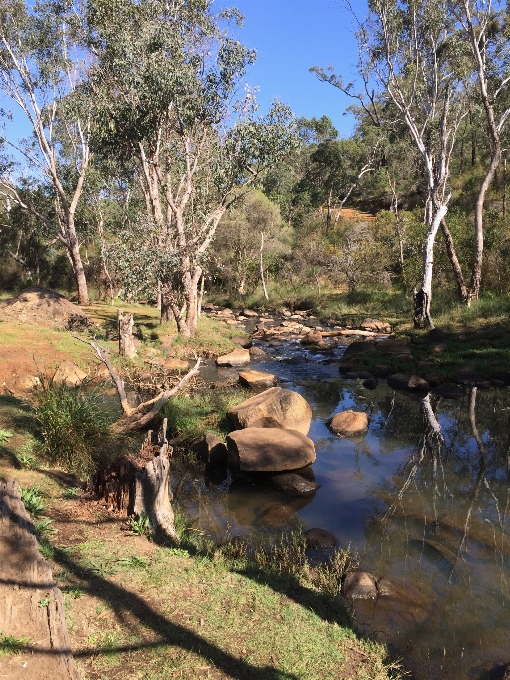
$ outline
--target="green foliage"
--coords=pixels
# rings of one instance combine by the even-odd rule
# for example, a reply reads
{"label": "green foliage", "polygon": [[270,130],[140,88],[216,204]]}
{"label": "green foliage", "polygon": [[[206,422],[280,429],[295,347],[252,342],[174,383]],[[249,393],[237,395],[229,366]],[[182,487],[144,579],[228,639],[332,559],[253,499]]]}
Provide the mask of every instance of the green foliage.
{"label": "green foliage", "polygon": [[44,540],[51,536],[55,533],[55,529],[51,525],[53,521],[49,518],[45,518],[34,523],[35,530],[39,540]]}
{"label": "green foliage", "polygon": [[94,392],[87,392],[82,389],[67,388],[64,384],[47,383],[43,381],[35,393],[34,414],[43,439],[40,449],[51,463],[55,463],[67,470],[80,475],[89,475],[104,458],[104,450],[109,433],[110,415],[105,409],[98,394]]}
{"label": "green foliage", "polygon": [[128,533],[132,535],[143,536],[150,536],[152,532],[151,527],[150,520],[148,516],[143,513],[141,513],[139,517],[130,517],[128,521],[128,525],[129,529]]}
{"label": "green foliage", "polygon": [[2,444],[8,442],[9,440],[13,435],[13,433],[7,430],[1,429],[0,430],[0,444]]}
{"label": "green foliage", "polygon": [[162,416],[168,418],[168,428],[173,437],[179,438],[181,446],[207,432],[211,432],[224,439],[232,427],[227,417],[227,410],[245,399],[247,395],[241,391],[210,390],[201,394],[178,394],[164,406]]}
{"label": "green foliage", "polygon": [[30,642],[30,638],[26,637],[20,637],[10,636],[4,635],[0,630],[0,657],[5,656],[12,654],[20,654],[24,649]]}
{"label": "green foliage", "polygon": [[42,598],[42,599],[38,601],[38,607],[40,608],[44,608],[48,607],[51,601],[51,599],[48,595],[48,597]]}
{"label": "green foliage", "polygon": [[79,488],[77,487],[69,487],[64,490],[62,494],[63,498],[68,499],[73,499],[77,497],[79,493]]}
{"label": "green foliage", "polygon": [[36,518],[46,510],[45,498],[45,494],[39,486],[33,486],[25,489],[20,488],[20,495],[27,511]]}

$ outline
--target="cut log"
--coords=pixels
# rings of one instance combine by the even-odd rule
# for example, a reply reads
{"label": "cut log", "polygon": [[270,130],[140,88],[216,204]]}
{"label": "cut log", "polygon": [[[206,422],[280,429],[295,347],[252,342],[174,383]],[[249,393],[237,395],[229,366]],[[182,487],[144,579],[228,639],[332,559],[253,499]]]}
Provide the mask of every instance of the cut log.
{"label": "cut log", "polygon": [[175,530],[174,515],[171,503],[172,496],[169,489],[170,477],[170,460],[172,449],[166,438],[167,419],[165,419],[155,444],[153,432],[149,431],[140,451],[137,456],[122,456],[105,469],[93,475],[89,481],[89,489],[99,497],[110,509],[115,510],[125,517],[139,517],[143,515],[149,517],[154,535],[164,540],[169,539],[175,543],[179,543],[179,538]]}
{"label": "cut log", "polygon": [[[32,680],[45,680],[50,677],[65,680],[79,680],[79,674],[72,654],[65,616],[65,609],[61,591],[55,585],[50,564],[39,553],[37,540],[33,523],[23,504],[17,482],[13,480],[0,484],[0,563],[2,567],[2,578],[0,584],[0,630],[4,636],[27,639],[26,643],[20,645],[20,669],[23,676]],[[13,667],[12,674],[4,677],[19,678]]]}

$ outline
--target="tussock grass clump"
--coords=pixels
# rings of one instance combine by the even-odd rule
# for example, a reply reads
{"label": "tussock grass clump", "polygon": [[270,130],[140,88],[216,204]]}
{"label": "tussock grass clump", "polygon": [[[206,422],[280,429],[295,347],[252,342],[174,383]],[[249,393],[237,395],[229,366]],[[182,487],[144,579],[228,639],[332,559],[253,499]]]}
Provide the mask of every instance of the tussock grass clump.
{"label": "tussock grass clump", "polygon": [[99,395],[94,392],[87,392],[74,388],[69,388],[64,385],[43,381],[35,393],[34,413],[42,440],[38,449],[50,462],[79,475],[87,475],[94,471],[102,459],[106,441],[110,436],[111,417],[102,405]]}

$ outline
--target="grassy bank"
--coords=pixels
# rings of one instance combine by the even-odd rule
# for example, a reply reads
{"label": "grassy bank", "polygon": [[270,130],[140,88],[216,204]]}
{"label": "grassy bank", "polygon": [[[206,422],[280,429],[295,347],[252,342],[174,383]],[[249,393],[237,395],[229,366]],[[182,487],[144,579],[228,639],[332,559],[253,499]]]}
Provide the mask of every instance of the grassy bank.
{"label": "grassy bank", "polygon": [[383,680],[398,676],[385,665],[385,648],[355,636],[343,603],[334,594],[338,587],[338,570],[310,571],[302,559],[304,551],[302,536],[277,549],[259,547],[255,558],[243,542],[233,540],[220,547],[181,520],[182,547],[177,548],[158,546],[148,540],[136,526],[130,526],[90,500],[77,486],[73,477],[44,467],[33,446],[34,419],[28,407],[12,397],[2,396],[0,402],[0,470],[0,480],[16,478],[32,499],[26,503],[35,514],[44,556],[52,561],[54,574],[65,594],[66,611],[73,649],[84,680],[196,678],[234,678],[250,680],[297,680],[334,679]]}

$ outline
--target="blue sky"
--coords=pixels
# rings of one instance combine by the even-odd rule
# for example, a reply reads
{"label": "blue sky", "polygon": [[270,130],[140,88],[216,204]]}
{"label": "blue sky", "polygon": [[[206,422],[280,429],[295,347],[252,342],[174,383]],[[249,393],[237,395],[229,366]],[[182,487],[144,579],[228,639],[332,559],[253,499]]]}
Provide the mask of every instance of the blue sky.
{"label": "blue sky", "polygon": [[[261,86],[258,98],[263,114],[273,98],[278,98],[290,106],[297,116],[314,117],[329,116],[342,136],[348,136],[353,130],[353,117],[343,113],[351,101],[337,89],[326,83],[322,83],[308,70],[313,66],[327,67],[331,65],[349,81],[354,78],[357,55],[357,49],[354,35],[355,21],[344,0],[230,0],[215,0],[213,8],[236,6],[245,16],[244,28],[236,32],[238,38],[246,45],[257,50],[257,62],[246,75],[246,82],[251,86]],[[351,5],[360,20],[365,17],[367,6],[365,0],[352,0]]]}

